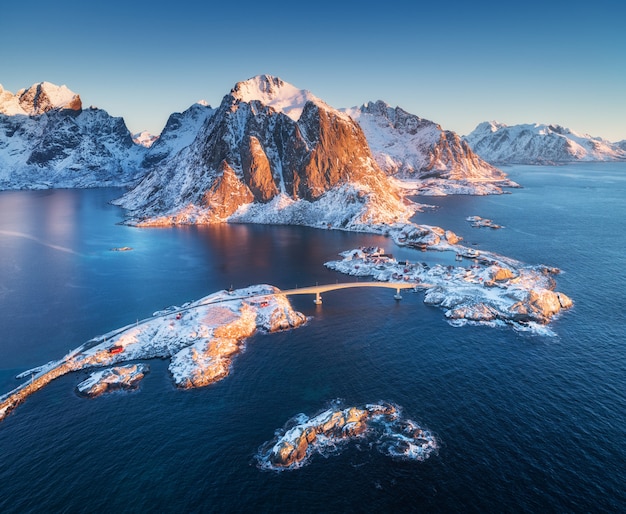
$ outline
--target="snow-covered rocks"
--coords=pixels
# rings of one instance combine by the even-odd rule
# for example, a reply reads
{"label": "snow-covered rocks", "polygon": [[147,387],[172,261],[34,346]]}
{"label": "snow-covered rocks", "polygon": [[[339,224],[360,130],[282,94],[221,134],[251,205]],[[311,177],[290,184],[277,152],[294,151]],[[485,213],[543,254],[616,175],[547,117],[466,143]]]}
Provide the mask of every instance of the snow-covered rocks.
{"label": "snow-covered rocks", "polygon": [[214,306],[207,310],[203,317],[201,330],[206,331],[200,340],[184,348],[172,356],[169,368],[175,383],[180,387],[186,388],[203,386],[214,382],[228,375],[233,356],[241,351],[244,339],[250,336],[255,332],[257,327],[255,310],[248,304],[242,303],[237,311],[225,306]]}
{"label": "snow-covered rocks", "polygon": [[296,327],[307,321],[303,315],[294,311],[285,297],[281,297],[278,289],[271,286],[254,286],[244,289],[214,294],[192,303],[184,308],[174,308],[157,314],[154,318],[127,328],[86,350],[74,358],[77,367],[98,366],[134,359],[171,358],[169,369],[176,384],[184,388],[203,386],[224,378],[229,373],[233,356],[243,350],[245,340],[259,329],[269,332]]}
{"label": "snow-covered rocks", "polygon": [[257,453],[257,460],[261,469],[277,471],[288,469],[296,469],[308,464],[313,454],[328,454],[340,450],[351,440],[358,439],[371,441],[381,452],[391,457],[414,460],[424,460],[437,450],[438,444],[430,432],[421,428],[415,422],[402,418],[401,409],[391,404],[368,404],[364,406],[342,408],[337,400],[332,407],[312,417],[300,414],[288,423],[289,428],[278,433],[275,439],[264,444]]}
{"label": "snow-covered rocks", "polygon": [[457,257],[469,261],[465,266],[446,266],[439,264],[431,266],[425,263],[398,262],[390,258],[382,259],[380,254],[358,249],[342,252],[343,260],[326,262],[327,267],[336,271],[355,276],[372,276],[375,280],[388,281],[404,281],[415,284],[416,290],[425,289],[424,303],[444,308],[446,318],[454,325],[459,326],[467,322],[487,324],[507,324],[525,330],[538,324],[545,325],[557,314],[573,305],[572,300],[563,293],[553,291],[555,283],[551,276],[559,271],[541,266],[527,266],[519,262],[488,252],[472,254],[462,246],[438,242],[439,249],[455,252]]}
{"label": "snow-covered rocks", "polygon": [[77,385],[77,391],[82,395],[90,397],[95,397],[112,391],[121,390],[129,390],[136,389],[139,383],[149,371],[149,366],[141,363],[114,367],[94,372],[85,380]]}
{"label": "snow-covered rocks", "polygon": [[495,223],[492,220],[478,216],[470,216],[465,219],[471,223],[472,227],[477,228],[485,227],[494,229],[498,229],[503,228],[503,226]]}

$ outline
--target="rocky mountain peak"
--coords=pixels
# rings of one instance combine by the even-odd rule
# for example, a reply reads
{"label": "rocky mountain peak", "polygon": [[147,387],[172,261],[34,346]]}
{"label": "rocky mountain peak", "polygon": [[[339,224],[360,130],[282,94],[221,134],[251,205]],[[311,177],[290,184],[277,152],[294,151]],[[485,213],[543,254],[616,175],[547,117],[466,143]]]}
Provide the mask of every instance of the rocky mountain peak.
{"label": "rocky mountain peak", "polygon": [[132,136],[133,141],[137,144],[149,148],[157,141],[159,136],[154,135],[147,131],[142,131],[134,134]]}
{"label": "rocky mountain peak", "polygon": [[263,74],[251,78],[245,81],[238,82],[231,91],[234,97],[241,99],[243,101],[249,101],[255,99],[260,100],[264,97],[270,101],[279,95],[281,90],[285,86],[289,88],[294,87],[286,83],[281,78]]}
{"label": "rocky mountain peak", "polygon": [[142,171],[139,166],[147,149],[134,144],[123,119],[110,116],[106,111],[94,108],[83,110],[80,97],[65,86],[57,86],[48,82],[42,82],[20,90],[16,94],[0,89],[0,189],[68,187],[122,186],[132,183]]}
{"label": "rocky mountain peak", "polygon": [[58,86],[49,82],[43,82],[33,85],[28,88],[18,91],[16,95],[20,106],[27,115],[39,115],[54,109],[65,109],[77,111],[82,110],[82,103],[79,95],[73,92],[64,85]]}
{"label": "rocky mountain peak", "polygon": [[[274,76],[262,75],[237,84],[223,100],[219,108],[204,121],[192,143],[177,154],[164,158],[135,189],[126,194],[118,203],[130,210],[135,219],[158,219],[157,223],[206,222],[223,221],[241,208],[240,215],[254,205],[299,204],[303,210],[330,194],[339,204],[349,205],[350,215],[342,212],[341,219],[330,218],[330,213],[324,213],[324,220],[343,227],[362,216],[370,216],[374,197],[390,214],[386,219],[404,215],[406,208],[401,202],[395,188],[375,163],[362,130],[349,116],[329,106],[307,91],[299,89]],[[300,216],[295,208],[289,216]]]}
{"label": "rocky mountain peak", "polygon": [[[453,132],[444,130],[436,123],[412,114],[399,107],[391,107],[380,100],[344,110],[353,119],[357,121],[364,133],[377,163],[384,172],[402,179],[435,180],[456,181],[447,185],[477,194],[485,189],[486,182],[494,183],[494,187],[490,187],[489,192],[497,191],[496,182],[506,185],[513,185],[506,181],[506,174],[479,158],[459,136]],[[424,191],[427,186],[425,182],[421,186]]]}
{"label": "rocky mountain peak", "polygon": [[399,107],[394,108],[382,100],[374,102],[369,102],[363,105],[360,109],[362,113],[368,114],[385,120],[395,129],[411,134],[415,134],[420,130],[426,127],[432,128],[441,131],[441,127],[437,124],[431,121],[419,117],[406,111]]}
{"label": "rocky mountain peak", "polygon": [[269,75],[259,75],[242,82],[237,83],[231,91],[230,96],[237,102],[249,102],[257,101],[266,106],[271,107],[277,111],[287,115],[294,121],[298,121],[304,107],[307,102],[312,102],[318,105],[327,105],[318,98],[307,90],[300,89],[288,83],[277,77]]}

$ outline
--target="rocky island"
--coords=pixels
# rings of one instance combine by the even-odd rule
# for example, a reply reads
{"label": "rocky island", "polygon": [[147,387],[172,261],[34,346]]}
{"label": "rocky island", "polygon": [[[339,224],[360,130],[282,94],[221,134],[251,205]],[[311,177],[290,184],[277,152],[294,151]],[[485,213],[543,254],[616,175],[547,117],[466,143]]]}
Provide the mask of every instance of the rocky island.
{"label": "rocky island", "polygon": [[474,215],[476,216],[470,216],[465,219],[475,228],[479,228],[483,227],[495,229],[500,229],[504,226],[494,223],[492,220]]}
{"label": "rocky island", "polygon": [[444,308],[446,317],[453,326],[461,326],[468,323],[493,325],[508,325],[518,330],[549,334],[553,334],[545,325],[557,314],[573,305],[572,300],[564,294],[554,291],[555,283],[552,277],[559,270],[542,266],[529,266],[517,261],[489,252],[481,252],[448,242],[457,239],[452,233],[440,235],[430,227],[424,227],[418,232],[412,227],[409,232],[405,229],[395,234],[401,245],[419,245],[455,253],[456,260],[466,264],[454,266],[433,265],[417,262],[398,262],[379,248],[360,248],[341,252],[342,259],[325,263],[328,268],[354,276],[369,276],[382,281],[404,281],[415,284],[415,290],[425,289],[424,303]]}
{"label": "rocky island", "polygon": [[413,421],[403,418],[400,407],[389,404],[368,404],[362,407],[354,407],[341,408],[338,401],[332,407],[312,417],[301,414],[292,419],[288,424],[289,428],[279,432],[276,438],[264,444],[257,453],[257,462],[261,469],[277,471],[300,468],[308,463],[314,454],[329,454],[342,449],[346,443],[356,439],[371,441],[381,452],[391,457],[413,460],[424,460],[437,450],[438,443],[430,432],[421,428]]}

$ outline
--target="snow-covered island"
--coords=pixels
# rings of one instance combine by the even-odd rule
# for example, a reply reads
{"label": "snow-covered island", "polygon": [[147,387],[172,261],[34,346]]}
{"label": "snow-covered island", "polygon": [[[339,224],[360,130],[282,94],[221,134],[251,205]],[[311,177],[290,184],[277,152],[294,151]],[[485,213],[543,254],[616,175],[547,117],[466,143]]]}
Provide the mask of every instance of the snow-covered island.
{"label": "snow-covered island", "polygon": [[[306,317],[292,308],[287,298],[278,288],[268,285],[255,285],[240,290],[218,292],[182,306],[156,312],[153,317],[119,329],[93,339],[72,351],[61,359],[20,374],[18,378],[30,379],[12,391],[0,397],[0,420],[31,394],[42,388],[55,378],[76,371],[91,368],[104,368],[125,362],[158,358],[170,358],[169,368],[176,386],[184,388],[205,386],[224,378],[229,374],[233,357],[244,349],[245,341],[258,330],[270,332],[298,327],[306,322]],[[112,374],[123,375],[119,370],[93,375],[84,386],[95,391],[107,388]]]}
{"label": "snow-covered island", "polygon": [[470,216],[466,218],[466,222],[467,221],[471,223],[472,227],[477,228],[485,227],[494,229],[498,229],[503,228],[503,226],[495,223],[490,219],[479,217],[481,216]]}
{"label": "snow-covered island", "polygon": [[341,408],[337,400],[332,407],[312,417],[300,414],[288,422],[286,430],[278,431],[274,439],[261,446],[256,458],[260,469],[277,471],[298,469],[306,465],[315,454],[327,455],[341,450],[349,442],[356,439],[369,441],[382,453],[393,458],[423,461],[438,449],[437,441],[429,431],[423,429],[413,421],[404,418],[399,407],[387,403],[369,404],[362,407],[354,407]]}
{"label": "snow-covered island", "polygon": [[[456,261],[465,263],[456,266],[432,265],[416,262],[399,262],[387,255],[382,248],[360,248],[341,252],[342,259],[325,263],[328,268],[354,276],[370,276],[379,281],[404,281],[415,284],[416,290],[422,289],[426,290],[424,302],[445,309],[445,316],[453,326],[461,326],[467,324],[510,325],[517,330],[553,334],[545,325],[557,314],[573,305],[572,300],[564,294],[554,291],[555,283],[552,276],[560,270],[543,266],[529,266],[517,261],[489,252],[481,252],[448,242],[454,238],[450,232],[448,238],[426,246],[437,250],[455,252]],[[395,234],[397,239],[406,245],[425,245],[417,240],[419,232],[405,230]],[[433,238],[427,227],[423,227],[423,236]]]}
{"label": "snow-covered island", "polygon": [[87,379],[78,384],[76,388],[79,394],[93,398],[109,392],[120,390],[132,390],[137,388],[140,382],[149,371],[149,366],[142,363],[137,363],[109,368],[93,372]]}

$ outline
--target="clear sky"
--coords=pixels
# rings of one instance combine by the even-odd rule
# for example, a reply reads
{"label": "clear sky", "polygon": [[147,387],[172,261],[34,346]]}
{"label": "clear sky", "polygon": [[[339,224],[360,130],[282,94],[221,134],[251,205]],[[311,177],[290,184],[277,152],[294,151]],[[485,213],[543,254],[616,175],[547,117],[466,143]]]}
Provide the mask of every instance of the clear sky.
{"label": "clear sky", "polygon": [[495,120],[511,125],[521,123],[553,123],[613,141],[626,139],[626,4],[621,0],[522,1],[379,1],[374,7],[355,2],[318,0],[314,2],[276,1],[199,2],[183,0],[161,3],[120,1],[30,0],[26,3],[6,2],[0,9],[0,85],[13,92],[43,80],[68,87],[82,97],[84,107],[94,105],[125,119],[130,131],[147,130],[158,135],[171,112],[180,112],[202,98],[215,107],[237,82],[264,73],[275,75],[300,88],[307,89],[334,107],[349,107],[380,99],[464,135],[481,122]]}

